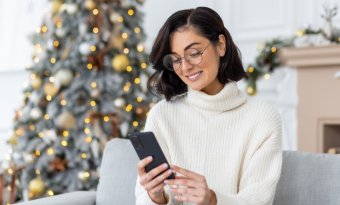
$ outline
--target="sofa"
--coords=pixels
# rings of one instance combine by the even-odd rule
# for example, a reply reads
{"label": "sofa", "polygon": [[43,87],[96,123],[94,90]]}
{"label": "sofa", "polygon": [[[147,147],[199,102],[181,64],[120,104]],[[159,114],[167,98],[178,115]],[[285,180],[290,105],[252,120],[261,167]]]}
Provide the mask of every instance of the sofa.
{"label": "sofa", "polygon": [[[273,205],[340,205],[340,155],[305,153],[294,151],[283,151],[283,166],[280,180],[278,184]],[[16,205],[131,205],[135,204],[134,190],[137,176],[136,167],[138,158],[129,140],[123,139],[113,139],[106,144],[103,157],[102,165],[100,171],[100,180],[96,191],[78,191],[40,199],[19,203]]]}

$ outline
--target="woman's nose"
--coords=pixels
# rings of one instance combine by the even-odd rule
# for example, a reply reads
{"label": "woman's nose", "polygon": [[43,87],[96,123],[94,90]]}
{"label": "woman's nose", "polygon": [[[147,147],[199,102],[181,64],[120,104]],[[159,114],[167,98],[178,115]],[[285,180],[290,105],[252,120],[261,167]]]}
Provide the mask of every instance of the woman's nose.
{"label": "woman's nose", "polygon": [[181,67],[182,71],[184,71],[185,74],[185,71],[190,69],[194,66],[188,62],[185,58],[183,58],[182,65],[181,64],[182,69]]}

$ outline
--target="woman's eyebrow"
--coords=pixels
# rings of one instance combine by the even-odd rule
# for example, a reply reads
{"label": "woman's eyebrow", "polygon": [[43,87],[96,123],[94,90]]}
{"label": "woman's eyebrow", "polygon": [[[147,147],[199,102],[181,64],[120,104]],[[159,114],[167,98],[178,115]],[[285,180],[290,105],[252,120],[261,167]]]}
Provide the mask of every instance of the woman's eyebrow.
{"label": "woman's eyebrow", "polygon": [[[185,51],[191,48],[192,46],[202,44],[199,42],[194,42],[190,44],[185,47],[184,50]],[[171,52],[171,54],[178,54],[175,52]]]}

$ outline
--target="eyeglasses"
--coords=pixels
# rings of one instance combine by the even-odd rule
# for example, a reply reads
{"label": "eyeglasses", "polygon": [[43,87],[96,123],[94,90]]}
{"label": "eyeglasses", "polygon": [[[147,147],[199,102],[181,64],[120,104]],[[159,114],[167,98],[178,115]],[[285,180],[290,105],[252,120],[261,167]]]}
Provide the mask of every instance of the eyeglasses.
{"label": "eyeglasses", "polygon": [[202,55],[208,47],[212,42],[211,42],[202,50],[204,51],[200,51],[194,48],[190,48],[185,51],[184,53],[184,57],[178,56],[180,55],[174,54],[168,54],[163,57],[163,64],[168,70],[175,71],[181,68],[182,63],[182,59],[184,58],[189,64],[194,65],[201,63],[202,59]]}

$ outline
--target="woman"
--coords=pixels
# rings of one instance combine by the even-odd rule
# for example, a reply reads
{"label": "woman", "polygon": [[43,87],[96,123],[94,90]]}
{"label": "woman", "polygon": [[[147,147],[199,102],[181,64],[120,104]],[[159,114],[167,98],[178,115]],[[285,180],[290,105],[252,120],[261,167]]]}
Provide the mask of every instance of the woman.
{"label": "woman", "polygon": [[[137,204],[157,204],[238,205],[267,205],[272,204],[277,183],[279,179],[282,161],[281,140],[281,123],[279,114],[267,104],[248,99],[238,91],[236,82],[246,76],[242,64],[238,50],[219,15],[211,9],[204,7],[178,11],[169,17],[159,32],[152,49],[150,59],[156,71],[148,83],[149,87],[159,94],[164,95],[166,100],[159,102],[150,110],[144,131],[152,131],[156,137],[171,166],[169,167],[162,165],[146,173],[145,166],[153,160],[150,156],[138,162],[138,182],[136,186],[136,194]],[[165,180],[173,171],[176,175],[176,179]]]}

